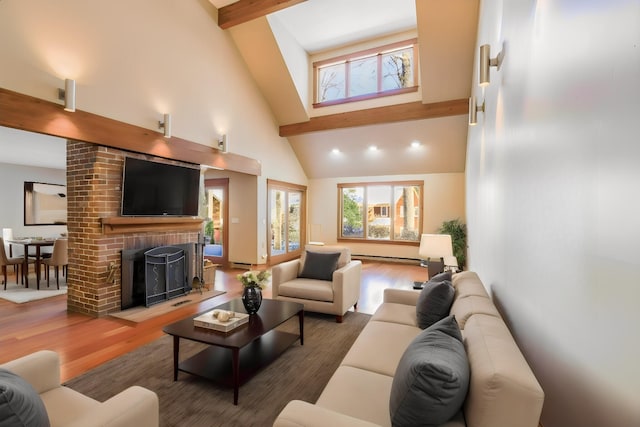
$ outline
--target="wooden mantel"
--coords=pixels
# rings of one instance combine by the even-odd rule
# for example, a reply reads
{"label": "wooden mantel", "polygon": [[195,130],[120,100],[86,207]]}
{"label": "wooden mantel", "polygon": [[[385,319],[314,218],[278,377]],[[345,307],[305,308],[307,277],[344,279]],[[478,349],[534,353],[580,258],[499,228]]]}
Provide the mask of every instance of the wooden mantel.
{"label": "wooden mantel", "polygon": [[197,217],[166,217],[109,217],[101,218],[103,234],[119,234],[147,232],[184,231],[200,231],[204,219]]}

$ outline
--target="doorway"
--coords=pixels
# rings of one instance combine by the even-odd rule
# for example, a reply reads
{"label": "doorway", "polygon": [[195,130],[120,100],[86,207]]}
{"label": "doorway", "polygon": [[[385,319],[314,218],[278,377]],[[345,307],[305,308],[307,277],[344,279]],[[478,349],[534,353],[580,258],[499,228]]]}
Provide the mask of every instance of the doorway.
{"label": "doorway", "polygon": [[269,262],[272,265],[295,258],[300,257],[306,238],[305,234],[306,226],[306,187],[298,185],[271,180],[267,180],[268,194],[269,235],[267,239],[270,243],[268,252]]}
{"label": "doorway", "polygon": [[219,264],[226,268],[228,261],[228,196],[229,178],[222,178],[220,179],[205,179],[205,192],[207,212],[204,233],[205,238],[204,257],[215,264]]}

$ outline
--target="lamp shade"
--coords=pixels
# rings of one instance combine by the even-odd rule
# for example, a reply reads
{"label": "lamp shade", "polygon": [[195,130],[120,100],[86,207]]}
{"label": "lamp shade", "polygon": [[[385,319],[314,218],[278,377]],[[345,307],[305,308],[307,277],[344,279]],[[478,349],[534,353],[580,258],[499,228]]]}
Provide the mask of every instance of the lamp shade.
{"label": "lamp shade", "polygon": [[447,234],[422,234],[419,249],[419,255],[421,259],[427,260],[430,258],[443,258],[453,256],[453,253],[451,236]]}

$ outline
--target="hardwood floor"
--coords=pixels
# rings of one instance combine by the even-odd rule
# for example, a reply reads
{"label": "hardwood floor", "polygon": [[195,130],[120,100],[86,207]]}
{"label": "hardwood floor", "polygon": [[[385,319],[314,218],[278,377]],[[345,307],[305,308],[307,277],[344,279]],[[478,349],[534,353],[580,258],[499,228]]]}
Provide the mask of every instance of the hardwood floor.
{"label": "hardwood floor", "polygon": [[[240,297],[242,289],[235,276],[244,270],[229,269],[216,271],[215,289],[227,291],[223,295],[195,304],[180,307],[171,312],[143,322],[135,323],[111,317],[96,318],[67,311],[65,295],[22,304],[17,304],[0,299],[0,364],[41,349],[57,350],[61,358],[61,380],[65,381],[75,377],[105,362],[161,337],[163,326],[172,322],[209,309],[229,300]],[[383,290],[388,287],[410,289],[414,281],[426,280],[427,270],[418,266],[393,263],[384,263],[365,261],[363,265],[361,296],[357,311],[372,314],[382,301]],[[266,288],[263,295],[266,299],[271,297],[270,288]],[[8,280],[16,280],[10,276]]]}

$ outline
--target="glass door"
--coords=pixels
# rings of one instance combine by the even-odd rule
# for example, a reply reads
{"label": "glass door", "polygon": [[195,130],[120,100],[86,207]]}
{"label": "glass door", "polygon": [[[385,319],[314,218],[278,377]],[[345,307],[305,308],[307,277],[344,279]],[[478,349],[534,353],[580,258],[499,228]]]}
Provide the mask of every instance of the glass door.
{"label": "glass door", "polygon": [[220,264],[226,266],[228,259],[228,244],[227,240],[228,232],[228,194],[228,179],[205,179],[205,192],[207,211],[207,217],[205,223],[205,238],[204,257],[216,264]]}
{"label": "glass door", "polygon": [[287,260],[296,258],[301,255],[305,239],[305,209],[306,187],[268,180],[269,232],[269,263],[273,265]]}

